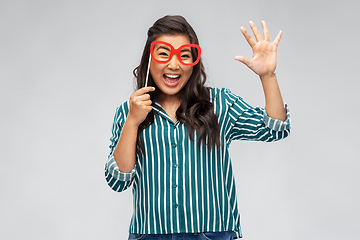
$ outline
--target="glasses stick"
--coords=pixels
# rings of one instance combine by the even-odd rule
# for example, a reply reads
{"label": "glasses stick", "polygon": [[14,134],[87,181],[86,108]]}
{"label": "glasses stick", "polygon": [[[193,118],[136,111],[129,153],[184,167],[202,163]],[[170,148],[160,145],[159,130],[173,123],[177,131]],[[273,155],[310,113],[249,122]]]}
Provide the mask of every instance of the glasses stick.
{"label": "glasses stick", "polygon": [[149,54],[149,59],[147,71],[146,78],[145,87],[147,87],[148,79],[150,65],[151,59],[151,54]]}

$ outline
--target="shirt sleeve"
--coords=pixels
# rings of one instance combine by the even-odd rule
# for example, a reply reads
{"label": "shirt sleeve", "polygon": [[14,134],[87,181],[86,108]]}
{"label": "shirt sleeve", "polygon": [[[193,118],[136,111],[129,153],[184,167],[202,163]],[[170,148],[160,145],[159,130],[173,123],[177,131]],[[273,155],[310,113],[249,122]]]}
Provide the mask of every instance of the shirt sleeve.
{"label": "shirt sleeve", "polygon": [[285,121],[274,119],[268,116],[264,108],[253,107],[248,104],[240,97],[232,93],[228,89],[224,89],[224,94],[226,99],[228,122],[226,132],[226,139],[230,142],[233,140],[242,140],[259,141],[270,142],[280,140],[289,136],[291,127],[290,124],[290,112],[286,103],[285,105],[287,117]]}
{"label": "shirt sleeve", "polygon": [[125,190],[130,187],[134,179],[136,172],[136,165],[130,173],[124,173],[120,172],[113,155],[114,148],[115,148],[121,133],[122,128],[124,124],[128,111],[128,106],[127,101],[126,103],[117,108],[115,115],[113,124],[112,129],[112,136],[110,139],[111,143],[109,147],[110,147],[110,152],[108,156],[108,159],[105,165],[105,176],[107,183],[114,191],[121,192]]}

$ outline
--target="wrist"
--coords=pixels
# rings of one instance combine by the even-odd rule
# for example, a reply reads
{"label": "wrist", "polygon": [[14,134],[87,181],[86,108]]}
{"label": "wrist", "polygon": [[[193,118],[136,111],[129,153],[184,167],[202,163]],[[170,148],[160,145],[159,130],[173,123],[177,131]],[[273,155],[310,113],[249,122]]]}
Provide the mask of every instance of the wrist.
{"label": "wrist", "polygon": [[136,131],[141,123],[139,123],[131,117],[131,115],[129,114],[125,121],[124,126],[127,125],[125,126],[129,128],[136,129]]}
{"label": "wrist", "polygon": [[276,79],[276,74],[277,73],[274,72],[265,74],[259,76],[262,82],[263,81],[268,81],[274,79]]}

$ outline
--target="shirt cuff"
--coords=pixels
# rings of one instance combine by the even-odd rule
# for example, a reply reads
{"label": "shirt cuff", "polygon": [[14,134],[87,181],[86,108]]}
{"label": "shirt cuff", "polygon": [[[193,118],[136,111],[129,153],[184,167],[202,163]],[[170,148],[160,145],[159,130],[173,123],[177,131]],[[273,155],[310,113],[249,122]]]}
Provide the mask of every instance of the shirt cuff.
{"label": "shirt cuff", "polygon": [[120,181],[130,181],[135,175],[135,166],[134,169],[129,173],[121,173],[118,167],[112,154],[109,157],[107,164],[106,162],[106,167],[111,175],[116,179]]}
{"label": "shirt cuff", "polygon": [[268,116],[266,111],[264,111],[264,122],[266,126],[275,131],[283,131],[291,129],[290,112],[288,107],[286,103],[285,105],[286,111],[286,119],[284,122],[280,120],[276,119],[274,119]]}

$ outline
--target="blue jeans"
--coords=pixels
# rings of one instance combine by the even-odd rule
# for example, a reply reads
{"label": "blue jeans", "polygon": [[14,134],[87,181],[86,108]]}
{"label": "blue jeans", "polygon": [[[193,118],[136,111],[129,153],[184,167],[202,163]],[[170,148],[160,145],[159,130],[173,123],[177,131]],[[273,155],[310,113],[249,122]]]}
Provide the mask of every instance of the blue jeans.
{"label": "blue jeans", "polygon": [[228,231],[224,232],[216,232],[194,233],[186,233],[164,234],[141,234],[129,233],[129,237],[128,240],[231,240],[233,239],[231,231]]}

